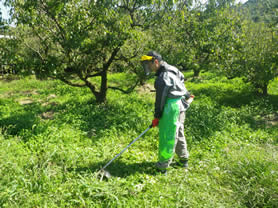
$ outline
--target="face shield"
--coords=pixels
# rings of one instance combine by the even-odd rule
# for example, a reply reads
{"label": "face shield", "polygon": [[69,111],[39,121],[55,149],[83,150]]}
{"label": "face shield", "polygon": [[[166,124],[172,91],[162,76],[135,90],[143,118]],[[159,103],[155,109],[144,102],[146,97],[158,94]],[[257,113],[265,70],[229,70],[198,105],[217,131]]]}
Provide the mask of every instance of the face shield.
{"label": "face shield", "polygon": [[141,63],[145,72],[146,76],[150,75],[152,71],[150,67],[150,66],[152,62],[153,58],[152,56],[147,56],[145,55],[141,57]]}
{"label": "face shield", "polygon": [[151,61],[143,61],[141,62],[146,76],[149,76],[150,75],[152,71],[150,67]]}

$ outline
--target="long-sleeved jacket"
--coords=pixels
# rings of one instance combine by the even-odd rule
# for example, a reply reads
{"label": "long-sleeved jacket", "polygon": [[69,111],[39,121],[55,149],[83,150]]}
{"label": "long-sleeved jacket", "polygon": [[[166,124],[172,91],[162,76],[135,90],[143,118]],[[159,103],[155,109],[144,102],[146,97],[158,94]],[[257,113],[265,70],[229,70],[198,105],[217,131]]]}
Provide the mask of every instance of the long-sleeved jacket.
{"label": "long-sleeved jacket", "polygon": [[163,61],[162,61],[160,65],[160,67],[156,73],[157,78],[156,78],[154,86],[156,90],[155,111],[154,117],[159,119],[162,115],[164,106],[167,98],[183,98],[181,97],[189,98],[190,94],[185,87],[184,82],[184,75],[175,67],[170,65]]}

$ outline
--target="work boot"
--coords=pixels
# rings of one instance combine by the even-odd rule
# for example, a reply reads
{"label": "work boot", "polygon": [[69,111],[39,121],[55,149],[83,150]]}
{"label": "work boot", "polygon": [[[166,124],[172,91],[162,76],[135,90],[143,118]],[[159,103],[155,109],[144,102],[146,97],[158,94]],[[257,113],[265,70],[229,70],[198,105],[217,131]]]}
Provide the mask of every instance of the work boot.
{"label": "work boot", "polygon": [[167,176],[167,170],[165,169],[161,170],[163,169],[159,169],[156,171],[162,174],[162,175]]}
{"label": "work boot", "polygon": [[181,166],[187,169],[188,167],[188,159],[182,159],[184,160],[180,160],[180,162]]}

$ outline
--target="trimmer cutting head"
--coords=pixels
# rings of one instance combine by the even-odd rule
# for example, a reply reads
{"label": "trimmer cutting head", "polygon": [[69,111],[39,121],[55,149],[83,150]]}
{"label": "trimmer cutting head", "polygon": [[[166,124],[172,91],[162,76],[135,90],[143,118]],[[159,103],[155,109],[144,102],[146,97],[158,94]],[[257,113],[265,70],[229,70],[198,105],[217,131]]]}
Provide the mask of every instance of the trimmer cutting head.
{"label": "trimmer cutting head", "polygon": [[107,167],[117,158],[128,148],[136,141],[142,136],[150,129],[152,128],[152,125],[151,125],[143,132],[135,139],[126,147],[112,159],[98,171],[97,175],[100,179],[101,181],[103,178],[108,179],[112,177],[112,176],[109,172],[104,169]]}
{"label": "trimmer cutting head", "polygon": [[104,179],[108,179],[112,177],[112,176],[109,172],[104,169],[101,169],[98,173],[98,178],[102,181]]}

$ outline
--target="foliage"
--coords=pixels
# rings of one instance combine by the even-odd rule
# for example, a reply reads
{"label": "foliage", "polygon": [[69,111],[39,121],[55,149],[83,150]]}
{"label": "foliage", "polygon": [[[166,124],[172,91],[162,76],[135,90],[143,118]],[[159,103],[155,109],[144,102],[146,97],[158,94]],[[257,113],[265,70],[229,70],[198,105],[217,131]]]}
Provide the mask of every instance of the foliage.
{"label": "foliage", "polygon": [[[88,87],[100,103],[106,100],[107,89],[110,87],[107,82],[107,77],[108,71],[119,68],[127,68],[126,65],[130,65],[131,59],[138,58],[137,54],[142,53],[142,49],[137,47],[143,40],[144,36],[142,32],[159,19],[160,15],[163,15],[163,11],[172,5],[171,1],[79,1],[75,0],[60,2],[50,0],[46,1],[29,1],[11,0],[10,3],[14,9],[13,19],[16,19],[18,27],[18,39],[22,38],[27,49],[27,53],[21,54],[28,64],[28,67],[36,73],[37,77],[43,78],[50,77],[60,80],[70,85],[78,87]],[[94,86],[92,79],[100,77],[102,81],[98,86]],[[132,63],[130,67],[135,66]],[[111,89],[119,89],[114,87]]]}
{"label": "foliage", "polygon": [[252,24],[249,26],[254,29],[249,29],[250,33],[248,38],[252,38],[250,39],[247,44],[244,44],[244,48],[248,53],[245,52],[247,61],[243,66],[248,73],[247,78],[251,83],[253,83],[256,88],[262,91],[262,94],[267,95],[267,87],[270,81],[274,79],[277,75],[278,71],[278,47],[277,49],[278,43],[278,33],[271,29],[267,28],[263,25],[258,25]]}
{"label": "foliage", "polygon": [[[75,0],[60,2],[50,0],[46,1],[33,1],[5,0],[13,9],[13,18],[18,22],[14,34],[17,40],[12,46],[6,46],[8,55],[2,56],[3,62],[12,64],[17,67],[16,71],[35,73],[38,78],[45,78],[49,77],[60,80],[72,86],[89,88],[99,102],[105,102],[108,89],[119,90],[125,93],[130,93],[138,83],[144,83],[144,77],[139,61],[139,56],[153,49],[161,53],[165,60],[183,70],[193,70],[196,77],[203,71],[218,70],[220,75],[225,74],[228,78],[239,77],[245,77],[247,82],[251,82],[258,92],[266,94],[268,85],[275,77],[277,73],[277,32],[275,16],[277,12],[276,4],[270,1],[261,4],[272,18],[267,24],[250,22],[244,10],[247,4],[236,7],[234,0],[214,0],[204,4],[200,1],[146,1],[79,1]],[[116,73],[118,72],[127,72],[129,81],[127,86],[110,84],[107,78],[109,73]]]}
{"label": "foliage", "polygon": [[267,27],[262,23],[252,23],[248,21],[243,23],[241,29],[236,35],[234,44],[225,46],[228,47],[229,52],[225,58],[226,63],[224,69],[229,77],[242,76],[245,78],[246,82],[250,82],[254,87],[260,94],[266,95],[269,83],[277,76],[278,69],[277,64],[278,56],[277,46],[278,34],[272,29]]}
{"label": "foliage", "polygon": [[[167,177],[156,173],[154,166],[157,159],[157,129],[151,129],[148,133],[135,143],[119,158],[107,168],[114,177],[106,181],[100,181],[97,177],[97,171],[131,141],[147,128],[151,121],[154,102],[153,94],[140,88],[128,95],[117,92],[108,92],[107,103],[99,105],[91,101],[89,88],[74,88],[57,80],[38,81],[32,77],[8,82],[0,81],[0,175],[0,207],[152,207],[275,207],[277,203],[278,182],[277,153],[277,122],[278,102],[277,79],[271,82],[272,90],[268,97],[256,98],[252,93],[252,89],[239,78],[230,80],[208,72],[200,74],[200,78],[186,82],[186,87],[197,96],[187,112],[185,130],[190,151],[190,167],[188,171],[174,165],[168,172]],[[111,84],[126,82],[125,73],[107,76]],[[193,72],[186,72],[185,77],[190,77]]]}
{"label": "foliage", "polygon": [[184,16],[182,15],[181,21],[182,26],[178,34],[178,41],[187,43],[184,46],[183,51],[187,52],[185,60],[188,66],[186,67],[194,70],[194,75],[198,76],[201,71],[205,71],[209,70],[214,69],[216,64],[220,64],[223,60],[218,57],[224,55],[220,53],[228,53],[224,50],[220,51],[222,49],[221,45],[228,44],[231,40],[232,32],[237,26],[238,18],[231,9],[219,9],[208,12],[200,12],[202,11],[191,12]]}
{"label": "foliage", "polygon": [[2,23],[0,18],[0,49],[1,47],[0,54],[0,74],[3,76],[7,74],[14,74],[18,72],[19,70],[18,65],[16,64],[18,60],[18,56],[16,56],[16,53],[20,50],[21,50],[19,46],[19,41],[14,38],[13,33],[13,29],[7,25],[7,21],[5,20],[4,19]]}
{"label": "foliage", "polygon": [[2,29],[3,22],[2,17],[2,13],[0,9],[0,25]]}
{"label": "foliage", "polygon": [[184,70],[194,70],[194,76],[198,76],[201,71],[207,71],[216,69],[218,66],[226,64],[223,58],[230,51],[225,45],[231,45],[234,40],[234,33],[240,26],[241,21],[240,17],[236,11],[228,6],[228,5],[233,3],[233,1],[224,1],[222,2],[211,2],[207,5],[210,9],[203,10],[203,8],[196,7],[190,8],[185,6],[178,9],[164,17],[163,21],[163,25],[155,29],[152,34],[153,40],[150,44],[149,48],[154,48],[162,53],[166,60]]}
{"label": "foliage", "polygon": [[241,13],[239,9],[245,6],[235,7],[231,7],[234,1],[210,1],[205,5],[206,9],[199,7],[192,8],[182,7],[164,17],[162,26],[153,30],[151,34],[153,39],[147,47],[153,48],[161,52],[165,60],[183,70],[188,70],[190,69],[194,71],[194,76],[197,77],[201,71],[209,71],[218,70],[220,76],[224,74],[229,78],[240,77],[244,77],[245,81],[251,83],[256,91],[260,94],[266,95],[270,81],[274,79],[277,75],[277,28],[261,23],[253,23],[248,19],[248,15]]}
{"label": "foliage", "polygon": [[278,5],[277,1],[273,0],[249,0],[244,4],[242,8],[245,9],[250,12],[252,20],[255,22],[264,22],[268,24],[273,25],[271,24],[277,25],[277,13]]}

